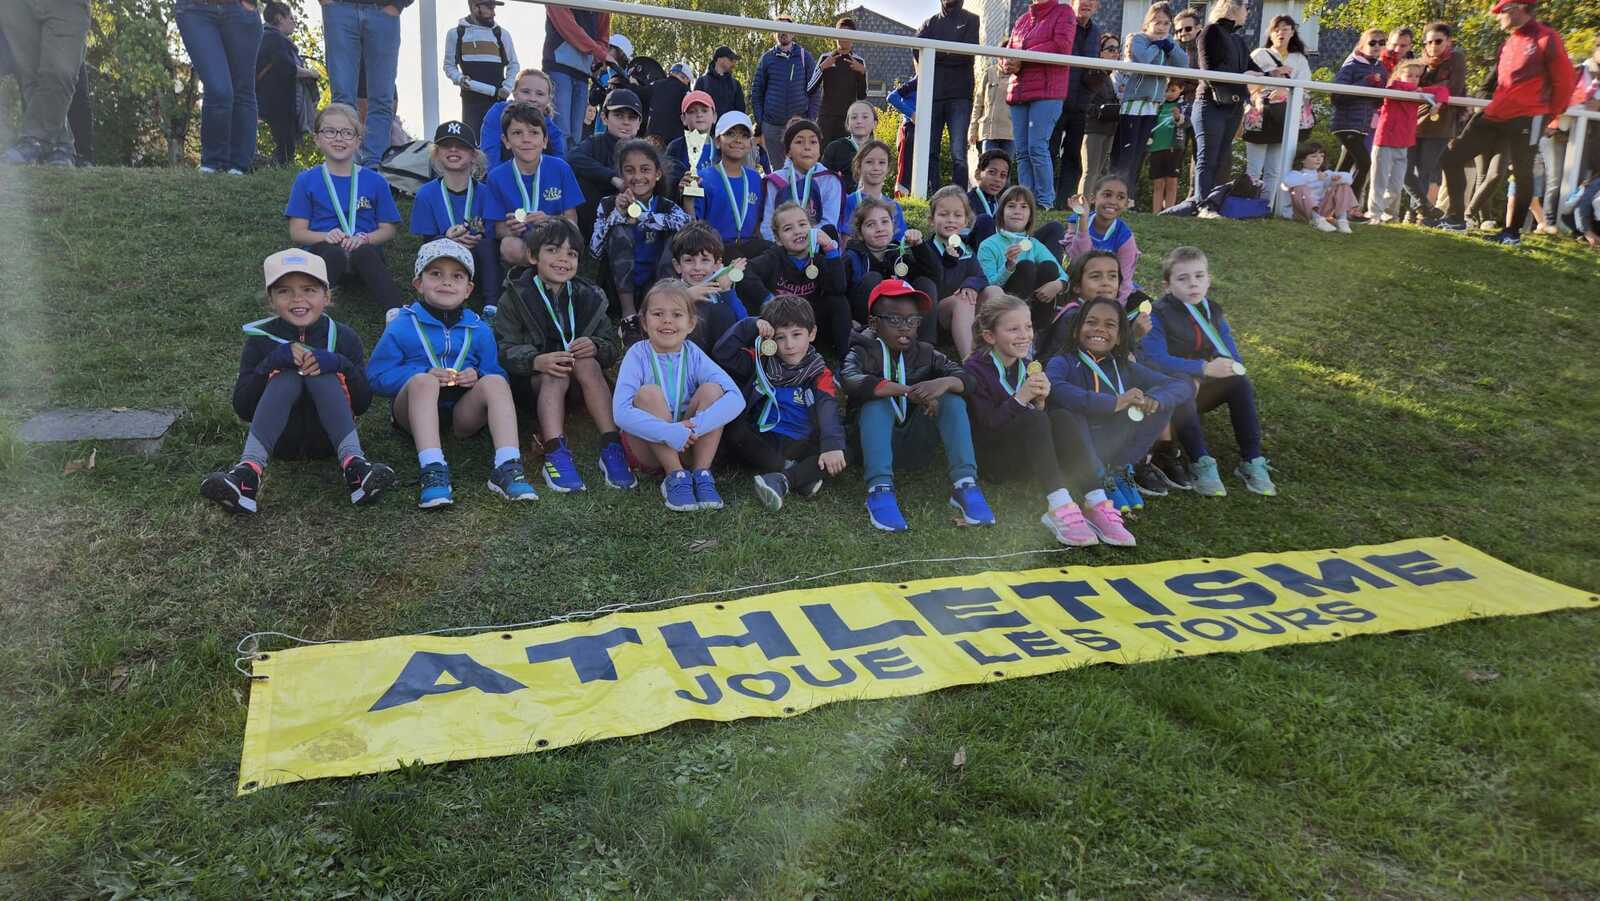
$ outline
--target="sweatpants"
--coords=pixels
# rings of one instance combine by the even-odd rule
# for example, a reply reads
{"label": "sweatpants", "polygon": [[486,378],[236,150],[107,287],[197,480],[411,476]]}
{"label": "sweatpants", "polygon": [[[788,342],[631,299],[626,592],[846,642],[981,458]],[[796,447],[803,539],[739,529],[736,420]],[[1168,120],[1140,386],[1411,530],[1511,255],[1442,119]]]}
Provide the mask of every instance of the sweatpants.
{"label": "sweatpants", "polygon": [[1211,455],[1206,445],[1199,416],[1225,403],[1229,406],[1230,419],[1242,458],[1247,461],[1262,456],[1261,432],[1256,406],[1253,385],[1247,376],[1232,376],[1224,379],[1207,379],[1202,382],[1194,399],[1180,407],[1174,419],[1175,430],[1178,438],[1191,460]]}
{"label": "sweatpants", "polygon": [[364,245],[349,254],[338,245],[320,241],[306,249],[323,259],[326,265],[329,283],[336,285],[353,273],[365,286],[370,296],[386,310],[404,305],[403,296],[387,268],[382,249],[372,245]]}
{"label": "sweatpants", "polygon": [[920,469],[931,463],[936,442],[944,447],[948,476],[952,483],[965,478],[976,478],[977,469],[966,405],[961,396],[947,393],[937,398],[937,416],[929,417],[919,405],[907,401],[907,417],[903,423],[897,421],[889,398],[874,399],[862,405],[858,418],[858,427],[863,457],[865,482],[869,490],[882,485],[892,485],[895,469]]}
{"label": "sweatpants", "polygon": [[1095,453],[1083,420],[1063,410],[1055,409],[1016,416],[1004,429],[978,431],[974,436],[976,458],[982,469],[997,481],[1026,477],[1038,491],[1046,494],[1065,487],[1070,490],[1085,483],[1085,469],[1091,469]]}
{"label": "sweatpants", "polygon": [[[289,457],[320,456],[316,451],[324,442],[336,450],[336,458],[341,461],[362,451],[348,397],[337,374],[327,373],[307,378],[292,370],[281,370],[269,380],[252,417],[241,460],[265,467],[270,456]],[[322,436],[311,435],[305,425],[295,429],[290,441],[284,440],[293,420],[303,420],[308,401],[321,425]]]}
{"label": "sweatpants", "polygon": [[730,447],[741,462],[761,473],[781,472],[785,474],[792,490],[798,491],[823,479],[824,473],[818,462],[821,451],[818,436],[814,433],[804,439],[794,439],[775,432],[761,433],[748,415],[740,415],[725,427],[722,440],[724,445]]}
{"label": "sweatpants", "polygon": [[1530,189],[1516,193],[1510,222],[1506,223],[1506,229],[1513,233],[1519,232],[1534,198],[1534,159],[1538,149],[1538,128],[1542,127],[1542,117],[1520,117],[1503,121],[1491,120],[1480,114],[1473,118],[1445,152],[1440,162],[1449,199],[1449,213],[1453,223],[1461,223],[1466,183],[1464,167],[1468,160],[1481,154],[1503,152],[1509,157],[1512,174],[1520,185],[1527,185]]}
{"label": "sweatpants", "polygon": [[1398,217],[1411,148],[1378,146],[1373,148],[1374,163],[1367,206],[1368,216],[1375,218],[1383,214]]}

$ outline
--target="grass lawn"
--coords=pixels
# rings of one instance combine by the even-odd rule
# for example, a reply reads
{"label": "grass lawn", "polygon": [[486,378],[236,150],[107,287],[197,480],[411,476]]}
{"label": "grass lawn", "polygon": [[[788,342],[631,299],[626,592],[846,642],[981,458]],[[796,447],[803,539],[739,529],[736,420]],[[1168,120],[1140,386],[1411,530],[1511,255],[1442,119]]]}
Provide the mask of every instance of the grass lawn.
{"label": "grass lawn", "polygon": [[[0,636],[0,897],[869,897],[1600,896],[1600,616],[1578,611],[1257,653],[1084,670],[898,700],[835,704],[795,719],[676,726],[655,734],[550,752],[233,794],[249,684],[232,669],[233,643],[252,629],[351,639],[544,615],[897,559],[1008,552],[1048,546],[1031,491],[1010,487],[990,492],[1002,524],[985,532],[951,528],[935,473],[902,484],[912,534],[889,537],[867,529],[858,475],[770,518],[741,478],[723,480],[731,509],[692,517],[664,512],[652,485],[631,497],[600,489],[513,509],[480,489],[490,465],[487,443],[445,445],[459,478],[455,508],[424,514],[404,487],[373,509],[352,509],[331,465],[282,464],[270,469],[258,518],[230,519],[197,497],[200,474],[234,461],[245,433],[228,402],[244,322],[262,315],[259,260],[283,245],[287,173],[234,178],[112,169],[73,173],[0,171],[0,343]],[[1600,491],[1591,469],[1600,439],[1596,256],[1545,238],[1511,253],[1471,238],[1373,226],[1343,238],[1288,224],[1135,218],[1144,282],[1158,281],[1160,255],[1180,242],[1204,246],[1255,378],[1281,495],[1157,499],[1136,524],[1137,551],[1090,550],[1046,559],[1061,566],[1329,547],[1447,533],[1537,575],[1600,591]],[[88,447],[25,448],[13,436],[24,417],[49,406],[181,406],[185,411],[158,457],[99,454],[94,470],[62,474]],[[414,457],[377,404],[363,431],[369,452],[412,478]],[[331,312],[374,344],[382,318],[355,290]],[[980,571],[972,564],[893,567],[876,575],[888,581]],[[1220,413],[1207,424],[1226,473],[1238,456]],[[580,415],[572,435],[590,477],[594,432]],[[415,242],[400,239],[390,262],[406,274]]]}

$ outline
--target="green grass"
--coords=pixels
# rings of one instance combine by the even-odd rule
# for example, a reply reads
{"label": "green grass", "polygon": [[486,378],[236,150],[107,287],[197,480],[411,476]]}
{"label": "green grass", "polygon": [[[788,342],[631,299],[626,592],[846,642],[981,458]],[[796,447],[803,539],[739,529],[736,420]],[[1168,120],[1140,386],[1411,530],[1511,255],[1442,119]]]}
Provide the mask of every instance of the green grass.
{"label": "green grass", "polygon": [[[7,551],[0,591],[0,895],[12,897],[484,896],[820,897],[1597,896],[1600,883],[1600,619],[1591,612],[1463,623],[1426,632],[1131,667],[1102,667],[898,700],[836,704],[794,719],[676,726],[651,735],[550,752],[233,794],[249,685],[231,668],[233,642],[254,629],[357,639],[463,624],[501,622],[894,559],[1042,548],[1032,494],[1010,486],[991,493],[1002,525],[979,533],[949,527],[935,474],[905,484],[912,534],[884,537],[865,528],[859,484],[847,478],[814,501],[764,517],[743,480],[726,479],[734,507],[718,515],[670,516],[649,491],[626,497],[602,490],[514,509],[469,486],[452,511],[423,515],[405,488],[373,510],[350,508],[329,465],[275,465],[256,519],[229,520],[197,498],[199,474],[232,461],[244,435],[227,402],[243,323],[260,315],[259,259],[282,245],[287,173],[228,179],[169,172],[98,170],[69,174],[0,172],[0,311],[0,541]],[[1160,255],[1180,242],[1203,245],[1252,366],[1281,498],[1161,499],[1137,523],[1138,550],[1073,553],[1075,565],[1323,547],[1447,533],[1532,572],[1590,590],[1600,589],[1593,448],[1600,442],[1596,257],[1544,240],[1509,253],[1468,238],[1375,227],[1344,238],[1293,225],[1136,218],[1143,281],[1155,282]],[[100,453],[93,471],[62,474],[89,447],[23,447],[15,426],[50,405],[181,406],[187,411],[155,458]],[[381,406],[365,421],[368,450],[410,474],[411,450],[384,425]],[[482,483],[490,452],[484,444],[447,444],[463,487]],[[333,313],[374,341],[382,318],[353,290]],[[983,565],[889,568],[883,579],[958,575]],[[1207,423],[1226,470],[1236,457],[1223,417]],[[595,435],[579,416],[574,441],[591,458]],[[403,274],[415,244],[402,238],[390,261]]]}

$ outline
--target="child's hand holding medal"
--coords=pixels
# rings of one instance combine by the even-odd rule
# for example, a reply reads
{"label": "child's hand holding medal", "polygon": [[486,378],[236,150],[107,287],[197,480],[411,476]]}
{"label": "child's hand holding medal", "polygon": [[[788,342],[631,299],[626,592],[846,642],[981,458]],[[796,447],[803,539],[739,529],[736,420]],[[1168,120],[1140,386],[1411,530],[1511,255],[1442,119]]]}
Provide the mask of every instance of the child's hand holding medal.
{"label": "child's hand holding medal", "polygon": [[923,239],[923,235],[919,230],[908,228],[904,234],[904,241],[909,246],[916,246],[922,243]]}
{"label": "child's hand holding medal", "polygon": [[341,229],[335,228],[325,233],[324,239],[326,243],[338,245],[342,246],[347,237]]}
{"label": "child's hand holding medal", "polygon": [[1019,390],[1019,398],[1022,402],[1041,407],[1050,394],[1051,386],[1049,379],[1044,373],[1041,364],[1037,361],[1032,361],[1027,368],[1027,376]]}
{"label": "child's hand holding medal", "polygon": [[507,214],[505,221],[510,235],[521,237],[526,229],[526,223],[527,211],[522,209],[517,209]]}
{"label": "child's hand holding medal", "polygon": [[302,377],[313,377],[321,374],[320,368],[313,353],[309,347],[297,342],[291,345],[291,352],[293,356],[296,370]]}

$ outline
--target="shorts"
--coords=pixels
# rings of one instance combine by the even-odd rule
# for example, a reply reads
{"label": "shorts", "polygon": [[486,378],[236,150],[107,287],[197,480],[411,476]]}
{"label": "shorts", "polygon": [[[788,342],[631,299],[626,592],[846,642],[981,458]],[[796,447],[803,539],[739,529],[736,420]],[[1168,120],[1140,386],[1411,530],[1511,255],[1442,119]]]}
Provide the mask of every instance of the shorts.
{"label": "shorts", "polygon": [[1169,149],[1155,152],[1149,155],[1149,175],[1150,179],[1177,178],[1181,170],[1181,157],[1177,150]]}
{"label": "shorts", "polygon": [[[453,411],[458,402],[468,393],[469,387],[441,387],[438,405],[439,417],[442,431],[449,428],[453,420]],[[391,406],[390,424],[392,428],[408,437],[412,437],[411,432],[402,426],[395,415],[392,401]]]}

